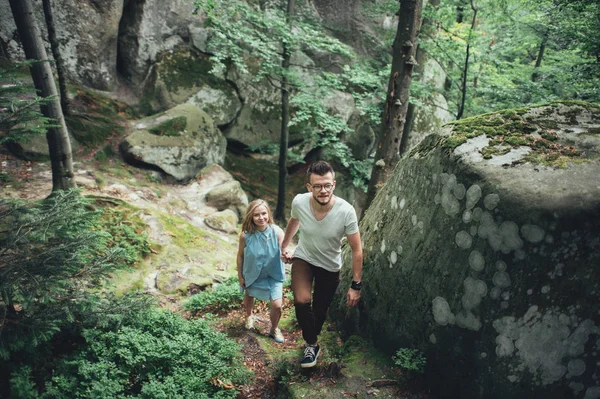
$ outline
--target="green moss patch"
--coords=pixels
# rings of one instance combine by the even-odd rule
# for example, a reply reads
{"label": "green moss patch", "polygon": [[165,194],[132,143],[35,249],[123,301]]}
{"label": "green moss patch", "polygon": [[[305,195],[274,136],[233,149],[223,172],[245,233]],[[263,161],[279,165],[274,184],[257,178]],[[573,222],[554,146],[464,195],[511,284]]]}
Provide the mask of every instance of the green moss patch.
{"label": "green moss patch", "polygon": [[208,57],[204,57],[198,56],[187,49],[181,49],[165,56],[164,58],[160,60],[159,73],[169,91],[176,91],[181,88],[187,88],[201,85],[204,81],[212,86],[224,83],[211,74],[212,64]]}
{"label": "green moss patch", "polygon": [[[576,124],[578,116],[586,109],[591,109],[595,112],[600,109],[596,104],[562,102],[549,104],[541,113],[541,117],[525,117],[526,113],[534,107],[520,108],[501,111],[463,119],[449,124],[453,129],[453,134],[443,139],[441,144],[443,148],[454,149],[464,143],[470,138],[484,135],[490,139],[489,146],[481,150],[484,159],[489,159],[496,155],[501,155],[519,146],[527,146],[531,147],[531,152],[520,161],[546,165],[559,168],[566,167],[568,161],[576,160],[583,154],[574,147],[560,143],[557,131],[560,127],[558,122],[547,117],[557,114],[567,118],[567,123]],[[561,111],[561,105],[578,105]]]}
{"label": "green moss patch", "polygon": [[187,124],[187,120],[185,116],[180,116],[166,121],[152,128],[148,129],[149,133],[160,136],[181,136],[181,132],[186,128]]}

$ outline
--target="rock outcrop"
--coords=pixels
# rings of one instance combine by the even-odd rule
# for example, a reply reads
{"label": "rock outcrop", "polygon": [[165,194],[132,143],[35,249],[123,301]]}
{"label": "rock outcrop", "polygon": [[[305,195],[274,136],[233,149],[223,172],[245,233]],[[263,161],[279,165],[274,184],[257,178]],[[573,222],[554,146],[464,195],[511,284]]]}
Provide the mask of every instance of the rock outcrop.
{"label": "rock outcrop", "polygon": [[[600,316],[597,305],[600,294],[600,161],[600,106],[581,103],[554,103],[548,105],[488,114],[455,122],[425,140],[403,159],[365,214],[360,226],[365,254],[362,298],[358,310],[348,310],[341,294],[332,306],[331,315],[347,333],[358,332],[371,338],[380,347],[393,353],[400,348],[418,349],[427,355],[427,378],[436,397],[453,398],[593,398],[600,392]],[[344,249],[343,287],[350,285],[350,250]]]}
{"label": "rock outcrop", "polygon": [[[94,88],[102,90],[112,90],[116,88],[117,82],[117,43],[119,32],[119,25],[123,9],[123,0],[105,0],[100,2],[89,0],[66,0],[53,3],[53,11],[57,36],[68,79],[72,82],[76,82]],[[15,60],[24,58],[10,8],[7,0],[0,0],[0,46],[9,58]],[[43,37],[47,37],[41,1],[34,1],[37,21]]]}
{"label": "rock outcrop", "polygon": [[144,119],[135,124],[136,131],[127,136],[120,146],[124,159],[135,166],[143,166],[156,168],[172,176],[178,181],[185,182],[195,177],[204,166],[213,163],[223,163],[226,147],[226,140],[208,115],[199,108],[191,104],[182,104],[160,115]]}

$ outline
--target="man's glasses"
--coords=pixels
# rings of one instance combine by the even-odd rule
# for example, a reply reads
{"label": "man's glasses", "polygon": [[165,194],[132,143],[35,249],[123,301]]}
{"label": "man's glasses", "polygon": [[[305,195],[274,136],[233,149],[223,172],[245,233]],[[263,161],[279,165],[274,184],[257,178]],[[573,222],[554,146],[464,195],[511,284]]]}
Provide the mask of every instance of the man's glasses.
{"label": "man's glasses", "polygon": [[328,192],[331,191],[334,185],[329,183],[324,185],[317,184],[313,185],[309,183],[313,190],[320,192],[323,189]]}

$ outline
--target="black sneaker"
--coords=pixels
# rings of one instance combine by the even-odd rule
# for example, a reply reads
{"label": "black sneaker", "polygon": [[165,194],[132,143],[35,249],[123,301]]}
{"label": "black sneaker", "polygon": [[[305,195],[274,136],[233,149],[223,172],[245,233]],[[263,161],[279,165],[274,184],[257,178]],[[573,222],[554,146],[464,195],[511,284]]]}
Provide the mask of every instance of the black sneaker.
{"label": "black sneaker", "polygon": [[320,352],[320,349],[319,345],[312,346],[308,344],[305,348],[303,358],[301,361],[301,367],[303,368],[307,368],[314,367],[316,364],[318,356]]}

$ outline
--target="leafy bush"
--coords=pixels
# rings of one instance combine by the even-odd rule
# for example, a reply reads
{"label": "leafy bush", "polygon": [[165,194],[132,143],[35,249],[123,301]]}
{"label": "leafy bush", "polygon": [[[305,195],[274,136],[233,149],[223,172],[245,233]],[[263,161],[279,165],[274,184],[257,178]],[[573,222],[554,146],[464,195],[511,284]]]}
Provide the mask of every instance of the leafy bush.
{"label": "leafy bush", "polygon": [[423,373],[425,368],[426,363],[426,359],[422,352],[417,349],[400,348],[392,358],[394,361],[395,365],[403,369],[420,373]]}
{"label": "leafy bush", "polygon": [[240,306],[243,296],[239,289],[239,280],[235,277],[230,277],[222,283],[216,285],[211,289],[202,292],[191,297],[184,305],[185,309],[194,312],[224,312],[232,308]]}
{"label": "leafy bush", "polygon": [[[213,331],[204,320],[187,321],[173,312],[150,310],[142,313],[118,327],[84,329],[82,333],[85,343],[77,350],[56,362],[52,378],[46,381],[42,398],[111,398],[120,397],[143,398],[234,398],[237,393],[233,384],[242,383],[249,375],[240,362],[240,346],[223,334]],[[19,387],[20,392],[27,392],[29,368],[24,368],[13,374],[10,386]]]}

